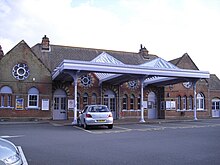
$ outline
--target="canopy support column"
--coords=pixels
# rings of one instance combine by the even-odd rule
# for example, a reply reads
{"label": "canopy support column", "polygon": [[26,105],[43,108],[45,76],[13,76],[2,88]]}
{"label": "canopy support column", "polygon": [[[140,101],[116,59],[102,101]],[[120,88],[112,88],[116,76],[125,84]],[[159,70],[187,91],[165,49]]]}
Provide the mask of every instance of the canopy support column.
{"label": "canopy support column", "polygon": [[74,117],[72,123],[72,125],[76,125],[77,123],[77,86],[78,78],[80,75],[79,76],[80,71],[70,72],[72,71],[68,71],[65,73],[67,73],[73,78],[74,82]]}
{"label": "canopy support column", "polygon": [[193,84],[194,100],[194,119],[196,122],[197,118],[197,106],[196,108],[197,104],[196,101],[197,103],[196,89],[196,81],[194,81]]}
{"label": "canopy support column", "polygon": [[140,80],[141,84],[141,117],[140,122],[145,122],[144,117],[144,112],[143,99],[143,94],[144,82],[145,78],[143,78]]}
{"label": "canopy support column", "polygon": [[75,102],[74,107],[74,116],[72,124],[76,125],[77,123],[77,84],[78,76],[76,75],[72,78],[74,78],[74,104]]}
{"label": "canopy support column", "polygon": [[77,74],[73,76],[74,80],[74,101],[75,99],[74,104],[74,118],[72,124],[75,125],[77,124],[77,85],[78,75]]}

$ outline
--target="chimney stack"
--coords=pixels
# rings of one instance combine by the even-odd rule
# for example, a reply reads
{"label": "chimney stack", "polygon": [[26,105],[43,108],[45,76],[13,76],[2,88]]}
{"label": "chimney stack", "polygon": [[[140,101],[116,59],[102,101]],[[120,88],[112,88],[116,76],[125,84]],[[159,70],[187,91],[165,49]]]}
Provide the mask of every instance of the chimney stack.
{"label": "chimney stack", "polygon": [[0,44],[0,61],[4,55],[4,53],[1,46]]}
{"label": "chimney stack", "polygon": [[48,37],[45,35],[44,36],[42,39],[42,44],[41,42],[42,46],[42,50],[45,51],[49,51],[50,49],[50,47],[49,42],[50,42]]}
{"label": "chimney stack", "polygon": [[148,58],[147,55],[148,57],[148,53],[149,51],[144,47],[143,46],[141,43],[139,52],[143,57],[144,59],[148,59]]}

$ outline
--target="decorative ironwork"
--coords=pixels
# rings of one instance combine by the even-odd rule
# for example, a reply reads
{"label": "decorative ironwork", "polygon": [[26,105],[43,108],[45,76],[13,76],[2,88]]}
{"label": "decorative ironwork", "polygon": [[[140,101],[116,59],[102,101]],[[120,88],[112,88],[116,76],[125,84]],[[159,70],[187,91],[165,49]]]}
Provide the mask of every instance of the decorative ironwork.
{"label": "decorative ironwork", "polygon": [[85,87],[91,87],[93,85],[93,81],[91,75],[87,74],[89,75],[85,75],[81,76],[80,81],[82,86]]}
{"label": "decorative ironwork", "polygon": [[136,80],[131,81],[127,82],[128,86],[128,88],[133,89],[139,88],[138,87],[138,81]]}
{"label": "decorative ironwork", "polygon": [[27,64],[22,63],[18,63],[20,64],[16,64],[13,68],[12,71],[12,75],[18,80],[24,80],[28,78],[30,72]]}

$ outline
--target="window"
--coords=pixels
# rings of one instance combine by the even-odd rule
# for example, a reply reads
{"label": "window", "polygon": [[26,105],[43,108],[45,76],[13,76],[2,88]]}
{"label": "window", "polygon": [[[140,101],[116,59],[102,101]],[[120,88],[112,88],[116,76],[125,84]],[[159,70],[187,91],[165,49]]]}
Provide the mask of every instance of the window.
{"label": "window", "polygon": [[128,98],[126,94],[123,96],[123,110],[127,110],[127,98]]}
{"label": "window", "polygon": [[11,107],[11,103],[12,105],[11,101],[12,99],[11,95],[8,95],[7,100],[7,106],[10,107]]}
{"label": "window", "polygon": [[0,89],[0,94],[1,98],[0,96],[1,102],[0,103],[1,105],[0,106],[3,107],[12,107],[12,91],[10,87],[6,86],[5,86]]}
{"label": "window", "polygon": [[180,110],[181,110],[181,96],[178,96],[177,99],[177,109]]}
{"label": "window", "polygon": [[13,67],[12,72],[13,76],[18,80],[24,80],[28,78],[30,72],[27,64],[22,63],[18,63],[20,64],[17,64]]}
{"label": "window", "polygon": [[132,94],[130,98],[130,109],[134,109],[134,100],[135,98],[133,94]]}
{"label": "window", "polygon": [[198,93],[197,96],[197,110],[204,110],[205,109],[204,100],[204,95],[202,93]]}
{"label": "window", "polygon": [[39,92],[37,88],[33,87],[29,89],[28,94],[28,108],[38,108],[39,96]]}
{"label": "window", "polygon": [[88,104],[88,94],[86,92],[83,96],[83,106],[89,105]]}
{"label": "window", "polygon": [[220,99],[218,98],[214,98],[216,99],[212,99],[212,110],[220,110]]}
{"label": "window", "polygon": [[193,108],[193,97],[191,95],[189,98],[189,110],[192,110]]}
{"label": "window", "polygon": [[5,107],[5,103],[3,102],[5,102],[5,98],[4,95],[1,95],[1,107]]}
{"label": "window", "polygon": [[96,104],[97,100],[97,96],[94,92],[92,95],[91,104]]}
{"label": "window", "polygon": [[183,99],[183,110],[186,110],[187,108],[187,96],[184,96]]}
{"label": "window", "polygon": [[80,95],[81,94],[77,93],[77,109],[80,109]]}
{"label": "window", "polygon": [[58,110],[59,108],[59,99],[60,98],[56,97],[54,99],[54,110]]}
{"label": "window", "polygon": [[62,110],[66,110],[66,97],[61,97],[61,108]]}
{"label": "window", "polygon": [[141,96],[138,96],[138,108],[140,111],[141,107]]}

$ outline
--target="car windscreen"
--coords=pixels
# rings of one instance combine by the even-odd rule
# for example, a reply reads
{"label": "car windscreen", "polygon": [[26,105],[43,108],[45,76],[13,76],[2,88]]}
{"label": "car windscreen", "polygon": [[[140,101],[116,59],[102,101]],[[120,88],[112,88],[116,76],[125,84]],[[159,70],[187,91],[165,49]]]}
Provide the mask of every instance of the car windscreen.
{"label": "car windscreen", "polygon": [[104,106],[92,106],[94,107],[90,107],[89,112],[110,112],[108,108]]}

